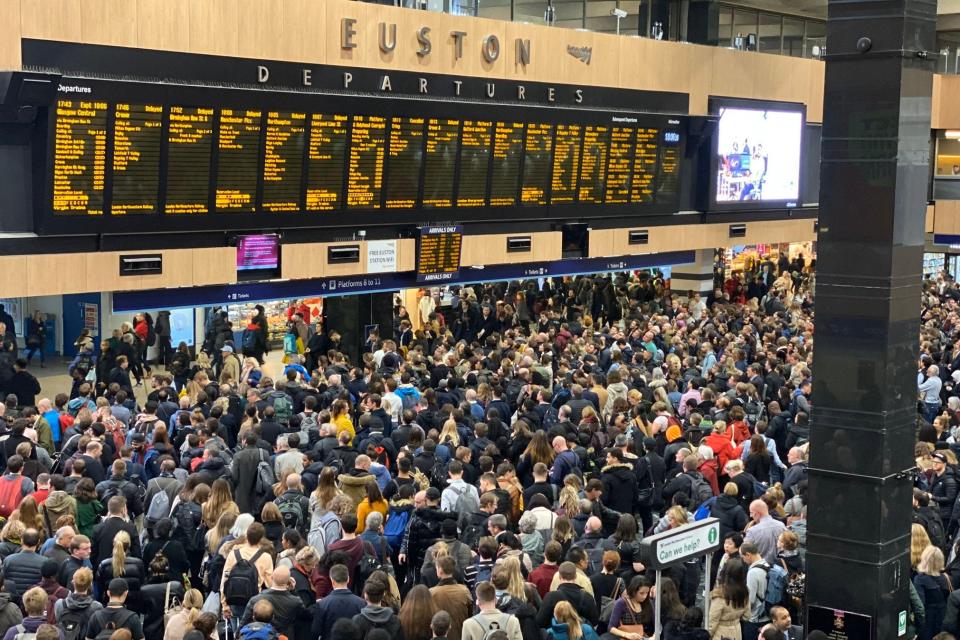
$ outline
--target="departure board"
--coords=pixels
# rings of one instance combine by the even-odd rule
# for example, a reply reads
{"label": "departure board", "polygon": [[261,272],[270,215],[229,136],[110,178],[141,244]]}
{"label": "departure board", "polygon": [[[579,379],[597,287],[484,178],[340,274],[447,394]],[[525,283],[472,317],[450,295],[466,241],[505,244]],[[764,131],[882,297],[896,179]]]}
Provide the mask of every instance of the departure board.
{"label": "departure board", "polygon": [[631,180],[631,191],[630,202],[645,204],[654,202],[654,191],[658,161],[658,140],[659,130],[655,128],[638,128],[636,132],[636,143],[634,151],[634,162]]}
{"label": "departure board", "polygon": [[630,191],[630,180],[632,167],[634,138],[634,127],[615,127],[611,130],[608,157],[608,161],[604,201],[609,204],[624,204],[629,201]]}
{"label": "departure board", "polygon": [[[45,157],[40,159],[47,172],[35,196],[38,232],[60,235],[102,233],[241,231],[410,224],[421,226],[493,222],[507,219],[544,221],[573,216],[582,219],[671,214],[693,199],[680,197],[682,168],[696,163],[685,154],[686,117],[646,112],[507,103],[338,93],[334,91],[257,90],[76,78],[62,84],[47,117]],[[82,221],[101,214],[110,217],[112,224]]]}
{"label": "departure board", "polygon": [[426,208],[447,207],[453,206],[454,186],[460,122],[453,119],[427,119],[427,129],[426,148],[422,206]]}
{"label": "departure board", "polygon": [[391,122],[385,206],[391,209],[397,208],[410,209],[416,207],[419,197],[421,171],[423,162],[424,118],[392,117]]}
{"label": "departure board", "polygon": [[347,204],[348,208],[379,208],[382,200],[382,190],[386,141],[387,118],[376,116],[362,116],[358,115],[353,117],[349,159]]}
{"label": "departure board", "polygon": [[170,110],[169,127],[167,138],[168,150],[167,184],[165,212],[169,214],[200,214],[208,212],[210,168],[213,134],[213,120],[214,112],[213,108],[172,106]]}
{"label": "departure board", "polygon": [[521,189],[521,205],[547,205],[547,194],[550,183],[552,151],[552,125],[540,123],[527,123],[526,128],[526,134],[524,151],[523,178]]}
{"label": "departure board", "polygon": [[52,209],[57,214],[102,215],[104,211],[104,194],[105,188],[108,104],[104,102],[93,102],[74,100],[58,100],[53,135],[54,135],[52,181]]}
{"label": "departure board", "polygon": [[270,211],[300,211],[300,197],[304,147],[306,136],[307,114],[300,112],[282,112],[270,111],[267,117],[263,170],[263,209]]}
{"label": "departure board", "polygon": [[679,177],[681,160],[680,151],[680,134],[674,130],[663,131],[660,149],[660,176],[657,191],[658,198],[676,198],[679,192]]}
{"label": "departure board", "polygon": [[491,147],[491,138],[494,124],[490,121],[479,121],[467,120],[463,123],[461,139],[460,178],[458,182],[457,207],[471,207],[482,206],[486,205],[487,183],[489,174]]}
{"label": "departure board", "polygon": [[347,142],[348,126],[348,115],[312,114],[311,119],[308,152],[308,171],[305,207],[307,211],[333,210],[341,208],[343,201],[343,176]]}
{"label": "departure board", "polygon": [[256,208],[256,195],[258,180],[259,152],[261,133],[262,112],[258,110],[244,110],[220,109],[218,140],[218,159],[215,201],[215,210],[222,212],[254,212]]}
{"label": "departure board", "polygon": [[121,103],[115,105],[114,116],[112,165],[112,191],[111,214],[118,215],[134,213],[149,214],[157,213],[160,176],[160,155],[162,143],[162,125],[163,105],[136,105]]}
{"label": "departure board", "polygon": [[461,225],[445,226],[421,227],[419,241],[417,247],[417,282],[441,282],[454,279],[459,272],[463,234]]}
{"label": "departure board", "polygon": [[523,142],[524,124],[515,122],[497,122],[495,127],[491,178],[490,201],[490,206],[516,206],[520,180],[520,170],[523,157]]}
{"label": "departure board", "polygon": [[593,203],[598,204],[602,202],[606,177],[607,159],[607,151],[609,143],[609,128],[605,126],[587,126],[584,133],[584,137],[578,193],[578,200],[582,203]]}
{"label": "departure board", "polygon": [[581,137],[582,127],[576,124],[568,125],[559,124],[556,128],[554,144],[553,165],[551,188],[551,204],[573,203],[576,199],[577,193],[577,181],[580,167]]}

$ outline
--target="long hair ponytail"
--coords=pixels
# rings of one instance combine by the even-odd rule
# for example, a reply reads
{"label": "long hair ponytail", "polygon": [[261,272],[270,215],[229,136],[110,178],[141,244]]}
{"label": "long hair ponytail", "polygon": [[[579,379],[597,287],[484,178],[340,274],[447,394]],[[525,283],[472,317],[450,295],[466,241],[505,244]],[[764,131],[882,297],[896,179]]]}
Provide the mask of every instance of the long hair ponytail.
{"label": "long hair ponytail", "polygon": [[127,554],[131,541],[128,533],[124,531],[120,531],[115,535],[113,543],[112,564],[113,578],[123,577],[125,574],[125,563]]}

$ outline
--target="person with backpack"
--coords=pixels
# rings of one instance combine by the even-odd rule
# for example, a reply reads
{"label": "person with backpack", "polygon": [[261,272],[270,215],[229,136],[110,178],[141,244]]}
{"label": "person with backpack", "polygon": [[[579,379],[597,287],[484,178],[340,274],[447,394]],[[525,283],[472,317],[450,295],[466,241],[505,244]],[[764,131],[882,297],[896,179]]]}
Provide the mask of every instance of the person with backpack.
{"label": "person with backpack", "polygon": [[400,620],[391,607],[383,605],[385,590],[383,582],[372,580],[364,584],[363,595],[366,604],[359,613],[354,616],[352,620],[361,637],[366,637],[369,632],[374,629],[382,629],[388,632],[391,638],[398,640],[403,640],[404,636]]}
{"label": "person with backpack", "polygon": [[744,618],[741,622],[742,638],[752,638],[758,637],[761,628],[770,620],[769,613],[766,604],[766,599],[768,584],[768,574],[771,570],[771,566],[764,559],[755,543],[749,541],[745,541],[740,547],[740,556],[748,567],[747,576],[747,585],[749,594],[747,611]]}
{"label": "person with backpack", "polygon": [[240,513],[255,513],[260,511],[259,505],[255,503],[262,497],[255,495],[255,489],[257,485],[259,464],[266,462],[269,468],[269,458],[258,446],[259,438],[254,429],[249,429],[244,436],[244,447],[234,455],[231,470],[231,475],[235,497]]}
{"label": "person with backpack", "polygon": [[158,521],[170,516],[175,498],[183,488],[183,482],[176,478],[174,474],[176,467],[175,461],[169,457],[160,461],[160,475],[149,480],[146,487],[146,493],[144,498],[145,512],[144,524],[148,531],[153,529]]}
{"label": "person with backpack", "polygon": [[296,530],[303,533],[309,530],[310,508],[310,500],[303,493],[300,474],[293,473],[287,476],[284,492],[274,500],[280,512],[284,528]]}
{"label": "person with backpack", "polygon": [[47,624],[46,610],[48,601],[47,593],[40,587],[32,587],[23,596],[23,607],[26,615],[19,624],[11,627],[6,631],[3,640],[34,639],[40,626]]}
{"label": "person with backpack", "polygon": [[583,475],[581,468],[579,456],[573,451],[569,449],[566,437],[557,434],[552,441],[552,445],[556,454],[550,474],[550,482],[555,485],[562,486],[564,478],[571,473],[581,476]]}
{"label": "person with backpack", "polygon": [[110,581],[107,591],[109,601],[104,608],[95,612],[89,620],[85,635],[88,640],[109,640],[117,629],[124,628],[130,632],[132,640],[144,640],[143,627],[139,615],[125,607],[129,592],[128,583],[124,578],[115,578]]}
{"label": "person with backpack", "polygon": [[234,633],[240,627],[239,622],[248,602],[260,592],[262,586],[270,583],[274,567],[273,558],[261,548],[260,543],[264,538],[265,532],[263,525],[259,523],[249,524],[244,541],[232,546],[225,558],[220,587],[221,610],[223,615],[229,622]]}
{"label": "person with backpack", "polygon": [[265,601],[270,603],[274,612],[272,624],[279,634],[286,636],[290,640],[307,639],[307,632],[298,633],[298,628],[309,624],[312,619],[302,600],[292,589],[294,584],[289,568],[285,566],[277,566],[271,573],[269,587],[251,598],[245,606],[240,622],[241,629],[254,620],[254,610],[259,603]]}
{"label": "person with backpack", "polygon": [[519,620],[513,615],[501,612],[497,607],[496,588],[488,580],[478,584],[476,588],[476,596],[479,613],[467,619],[463,624],[461,636],[461,640],[489,640],[496,632],[501,631],[505,632],[507,640],[522,640],[521,626]]}
{"label": "person with backpack", "polygon": [[339,564],[330,567],[329,576],[333,589],[330,593],[319,600],[314,610],[311,637],[320,640],[336,640],[332,632],[333,626],[338,620],[345,619],[350,620],[361,612],[367,603],[364,599],[354,594],[349,588],[350,571],[345,565]]}
{"label": "person with backpack", "polygon": [[120,459],[114,461],[111,468],[112,474],[108,479],[96,485],[96,490],[101,503],[108,503],[112,497],[119,495],[124,497],[130,514],[134,519],[143,513],[143,505],[141,499],[140,487],[126,477],[126,464],[124,460]]}
{"label": "person with backpack", "polygon": [[74,573],[71,584],[72,589],[64,599],[57,601],[53,608],[52,613],[56,624],[63,631],[63,640],[84,640],[89,621],[92,615],[104,607],[92,597],[93,574],[90,569],[84,568]]}
{"label": "person with backpack", "polygon": [[697,469],[699,465],[699,459],[697,455],[688,455],[683,459],[682,472],[667,482],[663,488],[663,500],[670,504],[674,495],[681,492],[686,493],[690,498],[689,508],[694,511],[702,504],[713,497],[713,490]]}
{"label": "person with backpack", "polygon": [[442,490],[440,507],[442,510],[458,514],[466,514],[478,512],[480,508],[480,497],[476,488],[463,480],[463,463],[458,460],[451,460],[446,467],[449,478],[446,488]]}

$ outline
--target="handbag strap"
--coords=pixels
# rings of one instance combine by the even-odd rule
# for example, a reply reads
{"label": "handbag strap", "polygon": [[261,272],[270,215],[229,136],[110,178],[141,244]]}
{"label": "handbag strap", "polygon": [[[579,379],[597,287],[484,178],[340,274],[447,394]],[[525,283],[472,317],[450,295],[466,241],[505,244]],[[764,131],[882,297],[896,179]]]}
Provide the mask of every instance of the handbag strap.
{"label": "handbag strap", "polygon": [[614,587],[610,597],[613,600],[615,600],[619,593],[621,588],[622,578],[618,577],[617,578],[614,585]]}
{"label": "handbag strap", "polygon": [[170,591],[171,585],[171,581],[167,581],[165,591],[164,608],[164,612],[168,611],[169,607]]}

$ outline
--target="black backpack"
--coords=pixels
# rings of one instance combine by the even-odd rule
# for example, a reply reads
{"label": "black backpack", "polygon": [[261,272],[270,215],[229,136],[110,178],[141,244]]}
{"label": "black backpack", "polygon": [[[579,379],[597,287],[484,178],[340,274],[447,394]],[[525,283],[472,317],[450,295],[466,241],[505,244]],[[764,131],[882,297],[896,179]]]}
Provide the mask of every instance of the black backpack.
{"label": "black backpack", "polygon": [[61,613],[57,617],[58,621],[58,625],[63,631],[64,640],[84,640],[88,621],[92,615],[89,607],[78,610],[68,608],[58,600],[58,604],[61,608]]}
{"label": "black backpack", "polygon": [[188,552],[196,552],[204,549],[206,528],[203,524],[201,507],[195,503],[189,502],[180,502],[174,510],[172,517],[174,524],[174,538],[180,541]]}
{"label": "black backpack", "polygon": [[203,575],[204,573],[203,582],[209,592],[219,593],[224,568],[226,560],[224,556],[218,552],[208,559],[204,566]]}
{"label": "black backpack", "polygon": [[228,605],[235,606],[246,606],[249,600],[260,592],[260,578],[256,563],[263,551],[259,550],[248,560],[243,558],[239,551],[235,548],[234,553],[236,563],[230,572],[224,586],[224,596]]}
{"label": "black backpack", "polygon": [[[109,640],[115,631],[118,629],[127,627],[132,617],[136,615],[133,611],[126,611],[127,615],[123,617],[122,621],[116,617],[111,616],[109,620],[105,622],[102,629],[95,638],[95,640]],[[111,613],[109,609],[102,609],[93,615],[99,615],[102,621],[104,615]]]}

